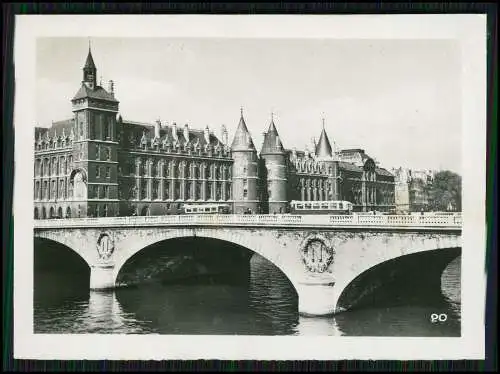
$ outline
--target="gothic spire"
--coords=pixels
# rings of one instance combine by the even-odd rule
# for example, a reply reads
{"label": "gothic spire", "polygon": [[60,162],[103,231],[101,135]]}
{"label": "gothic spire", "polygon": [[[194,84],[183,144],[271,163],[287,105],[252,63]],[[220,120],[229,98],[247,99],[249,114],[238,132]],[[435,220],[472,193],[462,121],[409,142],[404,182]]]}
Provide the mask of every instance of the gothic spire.
{"label": "gothic spire", "polygon": [[318,142],[316,146],[315,152],[317,157],[320,158],[332,158],[332,148],[329,140],[325,130],[325,121],[323,117],[322,122],[322,130],[319,141]]}
{"label": "gothic spire", "polygon": [[89,48],[87,58],[85,63],[84,68],[91,69],[96,69],[91,50],[90,39],[89,42]]}

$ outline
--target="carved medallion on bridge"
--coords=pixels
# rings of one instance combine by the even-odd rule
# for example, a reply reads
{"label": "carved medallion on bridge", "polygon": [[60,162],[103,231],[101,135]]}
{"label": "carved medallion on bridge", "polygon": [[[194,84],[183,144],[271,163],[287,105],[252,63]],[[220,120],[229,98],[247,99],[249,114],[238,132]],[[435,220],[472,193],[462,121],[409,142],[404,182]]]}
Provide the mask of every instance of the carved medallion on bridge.
{"label": "carved medallion on bridge", "polygon": [[101,233],[97,241],[97,250],[99,257],[100,260],[107,260],[110,258],[114,251],[114,241],[109,233]]}
{"label": "carved medallion on bridge", "polygon": [[320,235],[311,235],[304,240],[301,246],[301,253],[303,262],[306,268],[311,272],[322,273],[326,271],[333,261],[335,253],[333,247],[328,244],[328,240],[324,237]]}

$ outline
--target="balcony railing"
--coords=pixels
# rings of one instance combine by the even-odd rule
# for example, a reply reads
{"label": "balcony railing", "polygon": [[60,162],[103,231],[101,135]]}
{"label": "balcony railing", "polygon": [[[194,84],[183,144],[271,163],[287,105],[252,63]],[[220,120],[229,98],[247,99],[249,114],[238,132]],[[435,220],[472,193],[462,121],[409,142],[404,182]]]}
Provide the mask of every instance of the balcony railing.
{"label": "balcony railing", "polygon": [[114,217],[54,219],[34,220],[34,228],[95,227],[132,226],[234,226],[272,226],[337,227],[385,227],[389,228],[408,227],[419,227],[462,228],[462,215],[445,215],[441,216],[425,215],[362,215],[358,214],[350,215],[291,215],[287,214],[281,215],[249,215],[216,214],[212,215],[179,215],[157,216],[138,216]]}

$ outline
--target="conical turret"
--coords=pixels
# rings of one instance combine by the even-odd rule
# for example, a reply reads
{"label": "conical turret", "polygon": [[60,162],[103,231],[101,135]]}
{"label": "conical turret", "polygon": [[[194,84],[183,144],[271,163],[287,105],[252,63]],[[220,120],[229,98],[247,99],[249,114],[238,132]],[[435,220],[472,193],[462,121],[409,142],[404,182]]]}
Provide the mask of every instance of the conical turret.
{"label": "conical turret", "polygon": [[247,128],[242,111],[241,113],[240,120],[234,136],[231,148],[232,151],[256,151],[255,147],[250,134]]}
{"label": "conical turret", "polygon": [[263,144],[261,151],[261,155],[279,153],[279,154],[284,153],[284,149],[280,139],[279,135],[275,126],[273,118],[272,119],[268,130],[266,134],[265,132]]}
{"label": "conical turret", "polygon": [[287,184],[286,161],[286,155],[274,122],[273,114],[272,116],[268,131],[264,135],[264,139],[261,154],[261,173],[262,183],[261,196],[263,213],[283,213],[287,212]]}
{"label": "conical turret", "polygon": [[241,114],[239,123],[235,133],[231,148],[231,152],[233,160],[232,169],[232,197],[234,204],[232,213],[241,214],[248,212],[256,213],[258,205],[257,186],[258,173],[257,166],[257,153],[253,142],[249,133],[241,109]]}
{"label": "conical turret", "polygon": [[323,122],[323,126],[319,141],[318,142],[315,149],[316,157],[320,159],[331,159],[333,154],[332,153],[332,148],[324,127],[324,119]]}

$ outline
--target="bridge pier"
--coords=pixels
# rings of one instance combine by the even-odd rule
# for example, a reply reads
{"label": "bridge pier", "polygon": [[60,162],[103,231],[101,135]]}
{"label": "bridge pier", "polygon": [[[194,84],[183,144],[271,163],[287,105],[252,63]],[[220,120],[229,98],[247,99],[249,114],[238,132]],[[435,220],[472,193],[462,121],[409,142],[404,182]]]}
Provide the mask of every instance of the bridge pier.
{"label": "bridge pier", "polygon": [[90,284],[90,290],[102,290],[115,288],[114,265],[91,265]]}
{"label": "bridge pier", "polygon": [[332,283],[321,284],[315,283],[303,284],[305,283],[298,285],[297,289],[298,297],[298,308],[299,314],[306,316],[327,316],[335,314],[336,302],[336,294]]}

